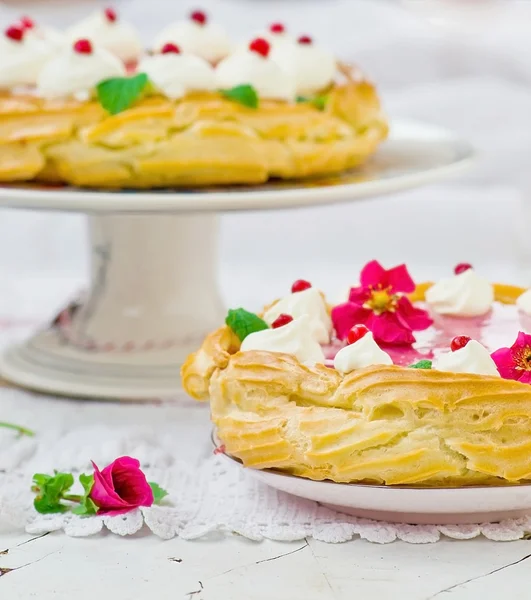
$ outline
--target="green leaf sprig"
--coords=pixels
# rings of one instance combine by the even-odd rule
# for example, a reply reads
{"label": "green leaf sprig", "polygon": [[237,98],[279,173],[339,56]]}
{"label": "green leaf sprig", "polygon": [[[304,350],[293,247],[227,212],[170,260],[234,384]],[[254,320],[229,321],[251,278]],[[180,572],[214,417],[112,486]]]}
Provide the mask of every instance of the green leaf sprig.
{"label": "green leaf sprig", "polygon": [[428,360],[421,360],[409,366],[408,368],[418,369],[422,369],[427,370],[432,369],[432,361]]}
{"label": "green leaf sprig", "polygon": [[311,105],[318,110],[322,111],[325,109],[328,99],[327,95],[322,95],[318,96],[311,97],[297,96],[297,103],[306,103]]}
{"label": "green leaf sprig", "polygon": [[96,88],[98,98],[103,108],[113,115],[117,114],[124,111],[129,108],[139,99],[149,83],[148,76],[144,73],[140,73],[130,77],[118,77],[105,80],[98,84]]}
{"label": "green leaf sprig", "polygon": [[0,422],[0,428],[4,428],[11,429],[15,431],[21,435],[26,435],[30,437],[32,437],[36,434],[31,430],[26,428],[18,425],[7,422]]}
{"label": "green leaf sprig", "polygon": [[225,322],[242,342],[249,334],[269,328],[268,324],[262,319],[255,314],[247,311],[242,308],[229,310]]}
{"label": "green leaf sprig", "polygon": [[148,482],[152,490],[154,499],[154,504],[160,504],[160,503],[168,494],[168,492],[159,486],[157,483],[153,482]]}
{"label": "green leaf sprig", "polygon": [[223,89],[219,91],[225,98],[239,103],[246,107],[255,109],[259,107],[259,97],[257,91],[253,86],[246,84],[227,89]]}

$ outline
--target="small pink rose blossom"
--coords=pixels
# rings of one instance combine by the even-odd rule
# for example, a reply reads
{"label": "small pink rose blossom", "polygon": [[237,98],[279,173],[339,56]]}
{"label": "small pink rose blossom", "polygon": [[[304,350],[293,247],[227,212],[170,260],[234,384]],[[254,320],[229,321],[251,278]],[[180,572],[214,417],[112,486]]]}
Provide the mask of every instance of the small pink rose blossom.
{"label": "small pink rose blossom", "polygon": [[343,340],[355,324],[364,324],[373,334],[375,341],[380,344],[393,345],[410,345],[416,341],[412,331],[427,329],[433,322],[426,311],[415,307],[405,295],[414,291],[415,285],[405,265],[400,265],[388,270],[384,269],[377,261],[371,261],[362,270],[360,276],[360,286],[351,289],[348,302],[336,306],[332,311],[332,318],[338,338]]}
{"label": "small pink rose blossom", "polygon": [[139,460],[125,456],[117,459],[100,471],[94,462],[92,463],[94,468],[94,483],[89,496],[98,508],[98,514],[120,514],[128,512],[141,506],[148,507],[154,503],[153,491],[140,467]]}
{"label": "small pink rose blossom", "polygon": [[531,383],[531,336],[523,332],[519,332],[518,336],[514,344],[509,348],[501,348],[493,352],[491,356],[495,363],[502,378],[516,380],[525,383]]}

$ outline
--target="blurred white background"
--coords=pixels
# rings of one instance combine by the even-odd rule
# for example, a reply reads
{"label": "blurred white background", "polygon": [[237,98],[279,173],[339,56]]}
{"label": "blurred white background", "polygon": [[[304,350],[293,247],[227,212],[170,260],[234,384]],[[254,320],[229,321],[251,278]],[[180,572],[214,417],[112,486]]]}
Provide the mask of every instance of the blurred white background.
{"label": "blurred white background", "polygon": [[[333,46],[341,57],[359,63],[380,88],[387,111],[391,118],[403,115],[447,126],[470,139],[482,153],[475,170],[459,181],[368,202],[318,209],[223,216],[220,255],[220,277],[227,303],[255,305],[282,292],[294,278],[308,277],[333,295],[353,280],[361,264],[374,257],[389,265],[406,260],[419,278],[448,273],[455,263],[467,260],[494,278],[531,284],[531,166],[531,2],[527,0],[202,0],[193,3],[176,0],[121,0],[114,5],[141,29],[146,44],[162,25],[187,13],[192,8],[204,7],[237,37],[244,37],[272,21],[285,21],[293,31],[311,33],[323,43]],[[12,312],[49,314],[82,281],[86,270],[84,219],[74,216],[2,211],[0,218],[0,315]],[[85,0],[43,0],[31,2],[14,0],[0,5],[0,20],[3,24],[25,12],[57,26],[67,24],[104,2]],[[470,8],[462,19],[455,6]],[[474,6],[487,6],[484,11],[474,10]]]}

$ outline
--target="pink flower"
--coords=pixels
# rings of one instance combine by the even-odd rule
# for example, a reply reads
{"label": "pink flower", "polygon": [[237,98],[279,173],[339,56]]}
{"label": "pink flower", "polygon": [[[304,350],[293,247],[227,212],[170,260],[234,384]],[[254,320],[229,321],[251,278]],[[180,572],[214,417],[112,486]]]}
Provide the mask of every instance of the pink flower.
{"label": "pink flower", "polygon": [[140,467],[139,460],[126,456],[117,459],[101,471],[93,461],[94,473],[94,483],[89,496],[98,508],[98,514],[121,514],[142,506],[149,507],[155,502],[152,489]]}
{"label": "pink flower", "polygon": [[400,265],[388,270],[384,269],[377,261],[371,261],[363,269],[360,275],[360,286],[351,289],[348,302],[337,306],[332,311],[332,318],[337,335],[341,339],[345,339],[353,325],[363,324],[371,330],[377,343],[392,345],[410,345],[416,341],[411,331],[427,329],[433,322],[426,311],[414,307],[405,294],[415,291],[415,285],[405,265]]}
{"label": "pink flower", "polygon": [[531,336],[520,331],[514,344],[509,348],[502,348],[494,352],[491,356],[495,363],[502,378],[507,379],[517,380],[523,383],[531,383]]}

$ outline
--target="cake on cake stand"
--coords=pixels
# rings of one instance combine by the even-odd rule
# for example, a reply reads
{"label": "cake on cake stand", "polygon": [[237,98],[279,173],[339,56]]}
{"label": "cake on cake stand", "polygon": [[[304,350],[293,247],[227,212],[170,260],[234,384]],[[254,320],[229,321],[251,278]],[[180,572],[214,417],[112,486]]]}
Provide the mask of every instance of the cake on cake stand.
{"label": "cake on cake stand", "polygon": [[185,357],[199,346],[203,337],[222,323],[226,312],[222,304],[216,280],[217,213],[226,211],[261,210],[312,206],[370,198],[431,183],[457,173],[469,165],[474,154],[471,146],[450,132],[431,126],[409,121],[396,121],[392,125],[390,138],[364,167],[339,177],[299,183],[272,183],[261,187],[182,191],[128,191],[112,192],[65,188],[46,188],[26,185],[0,187],[0,207],[83,212],[88,215],[91,235],[91,285],[87,296],[75,311],[65,311],[56,324],[39,332],[24,343],[9,348],[0,360],[0,374],[12,383],[47,393],[80,397],[139,400],[174,395],[180,388],[179,367]]}

